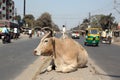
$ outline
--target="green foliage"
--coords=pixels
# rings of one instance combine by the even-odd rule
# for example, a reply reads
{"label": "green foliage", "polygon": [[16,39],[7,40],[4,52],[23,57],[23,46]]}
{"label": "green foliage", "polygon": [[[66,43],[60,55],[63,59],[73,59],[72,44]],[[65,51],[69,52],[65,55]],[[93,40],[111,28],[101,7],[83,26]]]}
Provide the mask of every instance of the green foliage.
{"label": "green foliage", "polygon": [[49,26],[47,27],[52,27],[51,23],[52,25],[52,22],[51,15],[48,13],[46,12],[42,14],[36,21],[36,26],[44,27]]}
{"label": "green foliage", "polygon": [[33,15],[31,14],[27,14],[29,15],[25,15],[23,19],[27,19],[34,20],[35,19]]}
{"label": "green foliage", "polygon": [[18,15],[13,18],[16,20],[17,20],[17,22],[21,21],[21,17],[22,16]]}
{"label": "green foliage", "polygon": [[112,26],[114,23],[115,17],[113,17],[111,13],[109,15],[105,15],[101,16],[101,18],[99,22],[103,30],[108,29],[112,29],[113,27]]}
{"label": "green foliage", "polygon": [[90,22],[89,19],[87,19],[87,18],[83,20],[83,23],[89,23]]}
{"label": "green foliage", "polygon": [[33,28],[34,27],[38,27],[42,28],[45,27],[49,27],[53,28],[53,30],[59,31],[59,27],[55,24],[52,22],[52,19],[50,14],[46,12],[44,13],[36,20],[35,19],[33,15],[32,14],[24,15],[26,16],[22,19],[24,20],[26,24],[28,24],[27,28],[28,27]]}
{"label": "green foliage", "polygon": [[95,15],[91,16],[90,22],[89,21],[88,19],[84,19],[82,24],[80,25],[80,29],[84,29],[85,30],[89,24],[90,23],[91,27],[93,27],[102,28],[103,30],[108,29],[112,29],[116,27],[115,25],[116,25],[115,21],[114,23],[115,17],[113,17],[111,13],[108,15],[100,15],[102,14],[98,15]]}
{"label": "green foliage", "polygon": [[25,24],[28,24],[28,26],[26,26],[31,28],[35,26],[34,25],[35,20],[33,19],[35,19],[33,15],[31,14],[27,14],[29,15],[25,15],[23,19],[25,22]]}

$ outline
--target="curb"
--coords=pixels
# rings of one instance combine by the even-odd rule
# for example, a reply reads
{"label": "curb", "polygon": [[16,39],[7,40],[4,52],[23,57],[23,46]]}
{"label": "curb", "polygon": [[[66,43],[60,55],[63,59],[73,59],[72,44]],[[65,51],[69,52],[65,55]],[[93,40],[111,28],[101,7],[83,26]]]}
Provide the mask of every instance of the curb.
{"label": "curb", "polygon": [[38,74],[39,68],[40,67],[37,67],[41,65],[40,60],[40,56],[37,60],[30,65],[19,75],[18,74],[18,78],[17,76],[14,80],[35,80],[33,79],[36,75],[37,72]]}
{"label": "curb", "polygon": [[[43,69],[44,65],[44,64],[49,63],[46,61],[51,61],[49,59],[51,58],[47,57],[49,58],[43,58],[42,60],[40,55],[38,58],[38,59],[31,64],[24,70],[23,71],[20,75],[19,75],[13,80],[36,80],[36,76],[40,74],[41,69]],[[42,67],[42,65],[43,65],[43,66]]]}

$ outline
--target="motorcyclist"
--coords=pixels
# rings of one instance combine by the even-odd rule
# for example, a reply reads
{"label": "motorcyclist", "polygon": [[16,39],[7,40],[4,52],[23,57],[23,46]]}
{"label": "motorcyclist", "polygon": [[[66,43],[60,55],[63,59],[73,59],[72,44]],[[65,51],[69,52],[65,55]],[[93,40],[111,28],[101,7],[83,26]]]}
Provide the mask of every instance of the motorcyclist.
{"label": "motorcyclist", "polygon": [[112,31],[110,30],[108,30],[106,36],[108,38],[109,44],[111,44],[112,38]]}
{"label": "motorcyclist", "polygon": [[28,32],[29,34],[29,38],[32,38],[32,29],[29,29]]}
{"label": "motorcyclist", "polygon": [[3,40],[2,38],[3,43],[7,43],[5,42],[10,43],[11,41],[9,31],[7,28],[9,27],[6,25],[4,27],[3,25],[2,34],[4,36]]}

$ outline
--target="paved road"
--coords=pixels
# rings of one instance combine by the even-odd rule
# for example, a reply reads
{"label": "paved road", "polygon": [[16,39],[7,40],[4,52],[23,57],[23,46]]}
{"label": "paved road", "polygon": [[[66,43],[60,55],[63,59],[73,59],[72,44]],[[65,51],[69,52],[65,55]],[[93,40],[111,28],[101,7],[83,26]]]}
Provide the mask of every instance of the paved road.
{"label": "paved road", "polygon": [[[104,70],[107,74],[102,74],[101,72],[101,75],[109,76],[110,77],[114,80],[120,80],[120,46],[115,45],[111,44],[113,45],[101,44],[100,43],[99,47],[85,46],[86,50],[88,51],[89,55],[95,62],[98,66]],[[76,41],[80,42],[83,46],[83,38],[82,38]]]}
{"label": "paved road", "polygon": [[37,45],[39,43],[39,39],[30,39],[26,41],[25,40],[21,40],[15,41],[14,42],[10,44],[0,45],[0,80],[12,80],[18,75],[26,68],[27,68],[28,65],[34,62],[34,61],[38,58],[32,55],[33,50]]}
{"label": "paved road", "polygon": [[[13,43],[9,44],[7,44],[0,46],[0,80],[12,80],[18,75],[26,68],[27,68],[27,66],[33,62],[38,58],[32,55],[33,50],[32,52],[32,50],[36,47],[39,42],[39,39],[30,39],[26,41],[23,40],[17,41]],[[88,52],[90,57],[94,60],[96,64],[102,68],[106,73],[109,73],[107,74],[102,74],[101,72],[101,75],[109,76],[114,80],[120,80],[120,63],[119,65],[120,59],[120,46],[114,45],[99,44],[101,45],[98,47],[85,46],[85,48],[86,48]],[[83,38],[79,39],[76,40],[81,43],[83,46]]]}

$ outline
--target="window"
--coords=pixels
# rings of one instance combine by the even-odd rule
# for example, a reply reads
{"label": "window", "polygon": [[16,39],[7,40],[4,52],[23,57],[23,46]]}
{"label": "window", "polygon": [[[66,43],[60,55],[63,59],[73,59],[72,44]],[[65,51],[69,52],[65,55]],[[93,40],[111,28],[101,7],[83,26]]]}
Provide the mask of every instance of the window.
{"label": "window", "polygon": [[10,8],[12,5],[11,3],[7,3],[7,4]]}
{"label": "window", "polygon": [[8,11],[11,13],[12,11],[13,10]]}
{"label": "window", "polygon": [[93,34],[97,34],[99,32],[96,30],[91,30],[90,33]]}
{"label": "window", "polygon": [[7,0],[3,0],[3,3],[7,2],[5,1]]}
{"label": "window", "polygon": [[5,14],[3,14],[3,17],[5,17]]}
{"label": "window", "polygon": [[13,16],[9,16],[10,20],[12,17]]}
{"label": "window", "polygon": [[4,10],[5,10],[5,7],[1,8]]}

